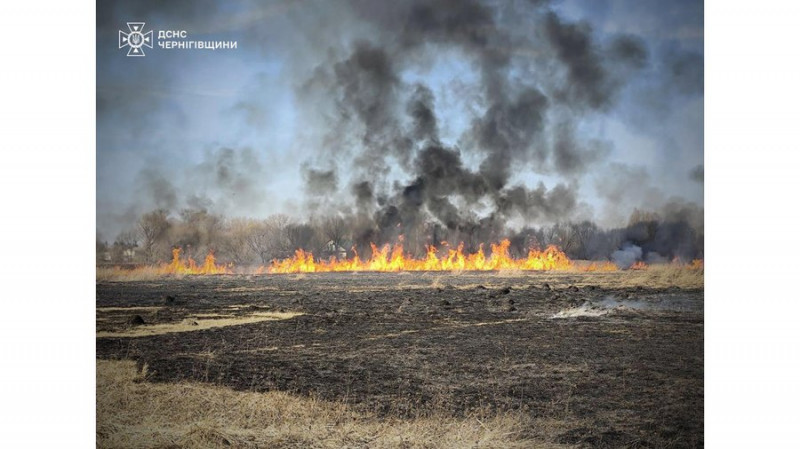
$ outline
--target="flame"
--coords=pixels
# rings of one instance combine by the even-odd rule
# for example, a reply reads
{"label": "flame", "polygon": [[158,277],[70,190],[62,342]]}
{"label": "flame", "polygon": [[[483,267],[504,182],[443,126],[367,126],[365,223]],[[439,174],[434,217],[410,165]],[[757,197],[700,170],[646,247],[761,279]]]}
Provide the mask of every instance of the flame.
{"label": "flame", "polygon": [[[362,261],[355,249],[353,258],[341,260],[332,257],[326,261],[316,261],[312,253],[301,249],[296,250],[294,256],[283,260],[273,260],[269,266],[246,271],[253,274],[363,271],[378,272],[425,271],[489,271],[500,270],[609,272],[619,270],[615,263],[608,261],[591,261],[589,265],[573,263],[560,248],[552,245],[543,250],[530,250],[526,258],[515,259],[509,254],[510,241],[506,239],[496,244],[491,244],[489,255],[484,252],[484,245],[480,245],[477,252],[470,254],[464,252],[464,243],[459,244],[455,250],[444,241],[440,250],[433,246],[427,246],[425,256],[417,259],[403,252],[402,235],[398,244],[379,247],[371,243],[371,257]],[[233,264],[218,264],[213,252],[209,252],[200,266],[190,257],[181,259],[181,248],[174,248],[172,262],[155,267],[139,267],[124,273],[155,272],[160,275],[209,275],[233,273]],[[671,265],[678,268],[690,270],[704,270],[704,259],[694,259],[688,264],[675,257]],[[640,260],[631,266],[629,270],[646,270],[650,267]],[[113,269],[123,272],[118,266]]]}
{"label": "flame", "polygon": [[212,251],[208,253],[202,265],[198,265],[190,256],[185,261],[181,259],[180,255],[181,249],[175,247],[172,251],[173,257],[171,263],[162,265],[159,269],[159,274],[189,274],[196,275],[219,274],[231,274],[229,268],[223,265],[217,265]]}
{"label": "flame", "polygon": [[362,261],[357,254],[351,259],[339,260],[332,258],[326,261],[316,261],[312,253],[298,248],[293,257],[282,260],[274,260],[270,266],[259,272],[280,273],[362,271],[388,272],[411,271],[451,271],[470,270],[483,271],[513,269],[524,270],[568,270],[573,268],[573,264],[563,251],[552,245],[543,250],[530,250],[526,259],[513,259],[509,253],[510,241],[506,239],[497,244],[491,244],[491,252],[487,258],[482,244],[476,253],[465,255],[463,242],[455,249],[447,247],[440,256],[435,246],[427,246],[425,258],[416,259],[403,253],[402,239],[398,244],[379,247],[371,243],[371,258]]}
{"label": "flame", "polygon": [[676,256],[672,261],[672,265],[691,270],[704,270],[704,259],[693,259],[690,263],[686,263]]}

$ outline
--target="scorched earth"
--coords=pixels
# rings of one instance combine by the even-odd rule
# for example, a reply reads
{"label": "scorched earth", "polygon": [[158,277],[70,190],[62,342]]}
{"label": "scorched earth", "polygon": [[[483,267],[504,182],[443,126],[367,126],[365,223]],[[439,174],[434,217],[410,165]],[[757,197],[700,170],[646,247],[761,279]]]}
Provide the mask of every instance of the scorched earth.
{"label": "scorched earth", "polygon": [[[291,435],[267,429],[276,422],[228,422],[211,413],[213,438],[195,428],[180,430],[154,416],[136,416],[129,401],[149,401],[147,394],[122,400],[115,397],[120,387],[104,377],[111,363],[135,363],[137,387],[198,385],[233,395],[286,393],[303,400],[345,407],[353,421],[393,426],[431,417],[452,421],[464,431],[475,428],[488,447],[542,446],[549,447],[694,447],[703,446],[703,271],[653,266],[648,271],[586,272],[337,273],[193,276],[97,282],[98,445],[107,446],[133,441],[142,446],[215,444],[222,440],[235,447],[440,446],[455,444],[451,434],[413,433],[389,441],[386,427],[358,427],[362,432],[338,431],[346,419],[332,419],[325,430],[301,429]],[[501,433],[486,435],[502,416],[514,416],[513,423]],[[280,423],[300,418],[282,415]]]}

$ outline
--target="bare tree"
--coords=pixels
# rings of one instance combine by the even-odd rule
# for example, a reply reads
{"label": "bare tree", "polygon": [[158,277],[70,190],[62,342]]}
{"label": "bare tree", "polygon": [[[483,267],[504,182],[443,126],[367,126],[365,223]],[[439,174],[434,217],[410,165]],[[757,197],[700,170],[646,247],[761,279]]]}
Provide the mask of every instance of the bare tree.
{"label": "bare tree", "polygon": [[258,221],[250,219],[232,219],[226,223],[222,233],[224,237],[221,239],[220,246],[223,253],[237,265],[247,265],[253,262],[253,259],[257,256],[250,244],[249,238],[257,229],[259,225]]}
{"label": "bare tree", "polygon": [[263,264],[268,263],[272,258],[272,254],[270,248],[270,236],[269,229],[266,223],[261,222],[249,229],[245,237],[247,244],[252,251],[257,254]]}
{"label": "bare tree", "polygon": [[313,241],[316,233],[314,228],[307,224],[292,224],[286,227],[286,233],[290,248],[295,249],[300,249],[311,250],[314,242]]}
{"label": "bare tree", "polygon": [[132,248],[138,247],[141,239],[141,233],[139,229],[128,229],[119,233],[115,241],[115,242],[127,247]]}
{"label": "bare tree", "polygon": [[543,241],[543,245],[556,245],[570,257],[574,257],[574,252],[578,246],[578,239],[576,229],[574,225],[569,223],[556,223],[555,225],[548,227],[542,229]]}
{"label": "bare tree", "polygon": [[163,209],[159,209],[146,214],[139,220],[138,227],[141,234],[143,250],[146,261],[151,263],[155,261],[159,244],[164,243],[171,225],[168,219],[168,212]]}
{"label": "bare tree", "polygon": [[560,237],[558,233],[559,229],[555,226],[547,226],[541,229],[541,234],[542,238],[541,243],[543,246],[556,245],[560,245]]}
{"label": "bare tree", "polygon": [[597,225],[587,220],[583,221],[583,222],[571,225],[576,247],[573,248],[574,257],[581,259],[585,259],[589,258],[589,245],[592,239],[594,238],[598,231]]}
{"label": "bare tree", "polygon": [[96,263],[100,263],[108,261],[106,258],[109,250],[109,246],[107,242],[103,240],[102,234],[98,231],[96,234]]}
{"label": "bare tree", "polygon": [[173,226],[171,242],[175,245],[184,249],[186,255],[201,259],[210,250],[215,250],[219,246],[222,234],[224,222],[221,216],[209,213],[203,209],[183,209],[180,214],[181,221]]}
{"label": "bare tree", "polygon": [[256,223],[252,225],[246,235],[246,240],[248,245],[253,252],[257,254],[263,264],[267,263],[274,259],[286,257],[291,253],[289,241],[286,230],[290,221],[287,216],[281,214],[272,216],[264,220]]}
{"label": "bare tree", "polygon": [[348,235],[349,231],[348,225],[343,218],[339,216],[335,216],[324,220],[321,229],[323,236],[337,248],[343,246]]}

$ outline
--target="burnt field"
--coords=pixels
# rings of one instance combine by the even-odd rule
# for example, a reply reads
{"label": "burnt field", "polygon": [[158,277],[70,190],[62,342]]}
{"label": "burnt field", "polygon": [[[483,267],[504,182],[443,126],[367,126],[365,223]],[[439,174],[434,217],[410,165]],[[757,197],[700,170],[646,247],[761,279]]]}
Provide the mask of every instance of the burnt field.
{"label": "burnt field", "polygon": [[[97,360],[132,360],[143,372],[142,382],[157,385],[191,382],[257,393],[278,391],[348,406],[359,413],[383,420],[411,420],[429,416],[499,416],[509,412],[528,419],[510,438],[548,446],[583,447],[694,447],[703,446],[703,283],[668,286],[664,281],[654,282],[625,273],[513,273],[335,273],[291,275],[170,277],[120,282],[97,281]],[[116,411],[98,408],[99,433],[105,416]],[[368,440],[352,446],[370,447]]]}

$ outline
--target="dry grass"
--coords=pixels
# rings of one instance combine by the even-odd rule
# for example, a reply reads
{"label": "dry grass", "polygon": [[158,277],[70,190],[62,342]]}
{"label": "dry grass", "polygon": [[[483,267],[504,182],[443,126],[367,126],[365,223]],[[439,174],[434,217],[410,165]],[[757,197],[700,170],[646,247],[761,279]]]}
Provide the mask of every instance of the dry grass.
{"label": "dry grass", "polygon": [[[166,276],[162,273],[161,273],[158,267],[150,266],[145,267],[138,267],[134,269],[125,269],[117,267],[96,267],[96,281],[139,281],[159,279]],[[179,277],[177,274],[175,277]]]}
{"label": "dry grass", "polygon": [[132,307],[97,307],[96,310],[98,313],[119,312],[135,312],[139,311],[146,312],[156,312],[165,308],[162,306],[134,306]]}
{"label": "dry grass", "polygon": [[633,286],[641,286],[655,288],[666,288],[670,287],[691,288],[704,288],[704,268],[692,269],[685,267],[670,265],[653,265],[644,270],[633,270],[624,272],[619,285],[622,287]]}
{"label": "dry grass", "polygon": [[153,448],[213,447],[326,448],[358,447],[381,448],[468,448],[479,447],[506,448],[549,447],[521,437],[524,431],[530,429],[531,421],[511,413],[495,417],[475,416],[467,418],[452,418],[443,413],[437,416],[404,420],[396,419],[382,419],[355,412],[346,405],[299,397],[280,392],[255,393],[234,391],[227,388],[195,383],[164,384],[147,382],[144,374],[137,374],[133,361],[103,361],[97,360],[97,447]]}
{"label": "dry grass", "polygon": [[120,332],[97,332],[95,337],[136,337],[157,335],[178,332],[186,332],[202,330],[219,327],[254,323],[264,321],[270,321],[287,319],[303,314],[295,312],[268,312],[264,313],[259,313],[243,316],[230,316],[218,315],[214,318],[207,318],[202,315],[197,315],[191,316],[181,322],[175,323],[166,323],[140,326],[131,328]]}
{"label": "dry grass", "polygon": [[[670,287],[691,288],[704,288],[704,269],[673,265],[653,265],[644,270],[609,271],[587,272],[583,270],[589,263],[588,261],[576,261],[575,269],[566,271],[546,271],[502,270],[494,272],[485,272],[485,275],[492,276],[502,283],[508,280],[519,279],[535,283],[550,283],[555,289],[572,285],[586,286],[591,285],[607,288],[632,287],[666,288]],[[160,274],[157,268],[142,267],[131,271],[117,268],[97,268],[96,281],[121,281],[152,280],[167,277],[181,277],[177,275],[168,275]],[[393,289],[399,286],[409,289],[422,288],[444,288],[447,277],[470,276],[474,274],[468,272],[453,271],[455,272],[428,272],[416,275],[422,278],[431,278],[431,284],[424,285],[402,282],[395,286],[370,286],[369,290]],[[291,279],[298,280],[306,278],[306,274],[295,274]],[[389,273],[394,276],[412,274],[411,272]],[[274,287],[253,287],[252,290],[265,289],[274,289]],[[361,273],[353,272],[354,276]]]}
{"label": "dry grass", "polygon": [[[610,289],[635,287],[656,288],[662,288],[677,287],[687,289],[704,289],[704,268],[692,269],[686,266],[671,265],[653,265],[641,270],[623,270],[603,272],[588,272],[579,270],[565,271],[533,272],[524,272],[514,273],[498,271],[495,276],[499,280],[505,278],[512,280],[525,280],[520,284],[514,284],[515,287],[524,288],[528,284],[535,284],[540,285],[547,283],[555,289],[563,289],[573,286],[593,286]],[[483,284],[487,287],[494,286],[489,284]],[[501,282],[495,285],[503,285]]]}
{"label": "dry grass", "polygon": [[515,278],[523,276],[526,274],[526,271],[520,269],[514,268],[504,268],[495,272],[495,277],[502,278]]}

